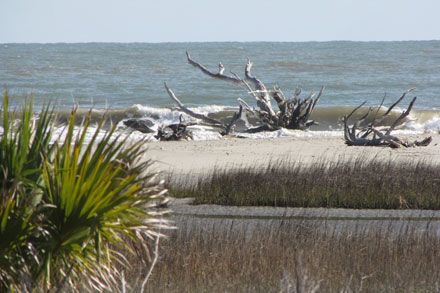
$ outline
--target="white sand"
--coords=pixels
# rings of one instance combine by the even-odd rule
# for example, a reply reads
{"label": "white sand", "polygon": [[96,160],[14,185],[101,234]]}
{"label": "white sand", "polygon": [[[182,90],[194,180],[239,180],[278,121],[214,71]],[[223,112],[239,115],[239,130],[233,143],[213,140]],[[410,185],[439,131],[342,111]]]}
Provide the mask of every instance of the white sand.
{"label": "white sand", "polygon": [[245,166],[265,165],[269,162],[278,162],[297,161],[307,164],[313,163],[319,160],[337,161],[343,159],[356,158],[360,156],[377,157],[382,160],[395,160],[403,163],[407,162],[422,161],[440,163],[440,134],[428,134],[410,137],[410,141],[416,139],[420,140],[427,136],[433,135],[433,142],[427,147],[392,149],[388,147],[353,147],[346,146],[342,137],[293,137],[262,139],[249,139],[225,138],[221,140],[205,141],[188,141],[149,143],[144,157],[155,161],[155,170],[180,174],[188,174],[199,175],[211,171],[215,168],[229,168]]}

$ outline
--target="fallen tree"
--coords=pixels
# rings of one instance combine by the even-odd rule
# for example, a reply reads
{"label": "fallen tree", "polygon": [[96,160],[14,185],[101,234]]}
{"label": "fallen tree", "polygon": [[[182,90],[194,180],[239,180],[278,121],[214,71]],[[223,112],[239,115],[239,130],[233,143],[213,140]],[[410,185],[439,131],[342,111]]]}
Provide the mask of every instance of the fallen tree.
{"label": "fallen tree", "polygon": [[[427,137],[421,141],[415,141],[409,142],[391,134],[394,129],[403,127],[408,122],[407,118],[417,98],[413,98],[408,107],[389,127],[379,126],[391,112],[405,97],[408,93],[414,90],[414,88],[412,88],[403,93],[403,94],[395,103],[390,106],[384,114],[379,117],[379,111],[383,105],[385,98],[383,98],[381,104],[374,110],[371,106],[365,114],[355,121],[351,127],[349,125],[349,119],[367,102],[364,102],[353,110],[350,114],[343,117],[344,127],[344,133],[345,143],[350,146],[388,146],[394,148],[406,147],[425,146],[429,145],[432,141],[432,137]],[[367,118],[371,118],[370,115],[374,112],[371,122],[366,123]]]}
{"label": "fallen tree", "polygon": [[[197,68],[205,74],[213,78],[232,83],[236,85],[244,87],[255,99],[258,109],[251,109],[245,101],[239,99],[239,102],[245,106],[247,111],[255,115],[259,120],[262,125],[264,130],[277,130],[281,128],[294,129],[299,129],[304,130],[317,123],[309,118],[322,95],[324,88],[323,86],[315,99],[315,93],[313,90],[308,97],[303,100],[299,97],[301,93],[301,89],[297,88],[292,99],[288,99],[278,86],[272,90],[268,90],[264,83],[256,77],[251,74],[251,70],[253,63],[248,60],[244,72],[245,77],[241,78],[235,73],[231,72],[231,75],[224,74],[225,69],[221,62],[219,65],[219,69],[217,73],[210,71],[203,65],[191,58],[190,54],[186,52],[188,63]],[[278,106],[278,111],[275,111],[272,106],[271,96]]]}
{"label": "fallen tree", "polygon": [[[258,108],[251,108],[243,99],[238,99],[239,103],[239,110],[234,114],[229,123],[224,123],[220,121],[192,111],[186,107],[176,96],[165,82],[165,88],[170,97],[177,105],[181,111],[201,121],[205,124],[210,126],[219,128],[222,135],[233,134],[235,123],[240,119],[244,108],[248,114],[256,118],[258,126],[246,129],[243,132],[255,133],[261,131],[271,131],[278,130],[282,128],[306,130],[313,125],[317,124],[314,120],[310,120],[310,116],[322,95],[324,87],[322,87],[315,99],[315,93],[313,90],[306,99],[300,99],[301,89],[297,88],[292,98],[288,99],[278,86],[272,90],[268,90],[262,81],[251,74],[252,63],[249,60],[245,67],[245,77],[241,78],[233,72],[229,75],[224,74],[225,68],[220,62],[219,67],[219,71],[215,73],[209,70],[203,65],[192,59],[189,53],[186,52],[188,63],[197,68],[210,77],[231,83],[245,88],[250,95],[254,97]],[[271,98],[277,103],[278,109],[274,110],[272,106],[272,102]]]}

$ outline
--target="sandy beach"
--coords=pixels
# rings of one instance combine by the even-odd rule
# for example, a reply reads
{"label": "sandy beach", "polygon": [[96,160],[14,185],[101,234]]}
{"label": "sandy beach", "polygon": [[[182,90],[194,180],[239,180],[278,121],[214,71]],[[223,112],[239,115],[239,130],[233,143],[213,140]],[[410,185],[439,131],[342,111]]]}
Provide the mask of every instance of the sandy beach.
{"label": "sandy beach", "polygon": [[198,176],[219,168],[232,168],[246,166],[266,165],[270,162],[281,162],[296,161],[305,164],[311,164],[320,160],[333,161],[347,160],[360,157],[375,158],[382,160],[391,160],[404,163],[422,161],[440,163],[440,135],[429,133],[404,138],[411,140],[416,139],[420,140],[428,136],[433,136],[433,141],[428,147],[421,147],[393,149],[387,147],[351,147],[344,144],[343,136],[331,137],[322,137],[314,135],[309,137],[290,137],[265,139],[235,138],[224,138],[220,140],[202,141],[161,142],[148,144],[144,157],[154,161],[154,170],[173,174]]}

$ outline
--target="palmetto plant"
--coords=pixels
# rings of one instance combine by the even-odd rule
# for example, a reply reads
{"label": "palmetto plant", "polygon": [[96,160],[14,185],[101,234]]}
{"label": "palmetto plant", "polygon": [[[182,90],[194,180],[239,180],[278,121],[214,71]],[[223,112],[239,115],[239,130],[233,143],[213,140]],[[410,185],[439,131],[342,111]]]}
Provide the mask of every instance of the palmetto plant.
{"label": "palmetto plant", "polygon": [[[75,109],[61,138],[50,141],[55,119],[48,108],[44,108],[35,123],[31,123],[32,109],[32,103],[27,102],[22,111],[21,123],[15,128],[8,114],[8,96],[5,92],[3,111],[3,134],[0,139],[2,147],[0,165],[2,169],[0,194],[1,198],[0,217],[1,222],[0,251],[2,258],[0,264],[0,289],[28,290],[34,288],[57,291],[65,286],[79,290],[93,289],[106,290],[118,282],[118,269],[124,262],[124,257],[118,251],[129,250],[128,242],[146,245],[146,240],[157,235],[155,228],[163,225],[148,208],[158,199],[163,197],[166,191],[160,185],[153,182],[153,176],[146,172],[151,162],[139,160],[142,151],[141,144],[129,144],[126,137],[115,137],[115,126],[102,135],[103,121],[91,130],[90,117],[86,117],[81,127],[75,128]],[[91,132],[93,136],[86,142],[86,137]],[[34,141],[39,142],[39,147],[33,147]],[[20,156],[14,156],[19,151]]]}
{"label": "palmetto plant", "polygon": [[37,120],[33,115],[33,104],[31,99],[26,100],[21,113],[15,112],[8,113],[9,105],[9,96],[5,89],[3,102],[2,121],[3,132],[0,138],[0,162],[2,169],[3,177],[6,181],[7,186],[11,186],[17,176],[21,182],[27,183],[35,183],[41,173],[41,167],[43,158],[42,154],[50,154],[52,149],[50,142],[53,130],[53,112],[49,106],[44,106]]}
{"label": "palmetto plant", "polygon": [[14,284],[28,284],[31,277],[31,270],[33,266],[38,264],[38,259],[34,253],[35,249],[31,240],[37,237],[38,231],[36,224],[37,217],[35,211],[44,207],[41,201],[42,194],[38,187],[38,180],[41,175],[41,168],[43,160],[42,154],[50,155],[53,149],[50,145],[52,130],[52,111],[47,107],[43,107],[38,120],[34,119],[32,110],[33,106],[31,100],[26,101],[20,113],[14,112],[9,113],[9,97],[6,89],[4,93],[2,112],[2,130],[0,138],[0,254],[0,288],[10,287],[10,289],[14,288]]}

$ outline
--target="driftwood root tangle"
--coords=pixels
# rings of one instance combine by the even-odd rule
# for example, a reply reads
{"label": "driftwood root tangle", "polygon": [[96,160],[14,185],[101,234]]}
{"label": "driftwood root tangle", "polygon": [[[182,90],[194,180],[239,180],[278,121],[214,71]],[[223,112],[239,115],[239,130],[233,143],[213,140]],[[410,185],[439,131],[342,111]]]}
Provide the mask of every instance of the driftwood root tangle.
{"label": "driftwood root tangle", "polygon": [[[190,54],[186,52],[188,63],[197,68],[203,73],[210,77],[235,84],[243,87],[247,90],[249,94],[255,98],[258,109],[251,109],[241,98],[239,102],[244,103],[247,111],[253,114],[259,120],[260,126],[254,129],[250,129],[246,132],[255,132],[259,129],[266,130],[277,130],[281,128],[305,130],[318,123],[309,119],[323,92],[324,88],[323,86],[315,99],[314,90],[304,101],[299,97],[301,93],[301,89],[297,88],[293,97],[290,99],[286,97],[279,87],[276,87],[272,90],[268,90],[264,83],[256,77],[251,74],[251,69],[253,64],[249,60],[245,67],[245,77],[241,78],[235,73],[231,72],[231,76],[224,73],[225,69],[221,62],[219,65],[219,71],[216,73],[209,70],[203,65],[191,58]],[[273,110],[272,103],[271,97],[277,104],[279,110]]]}
{"label": "driftwood root tangle", "polygon": [[161,141],[174,141],[192,139],[192,133],[187,130],[187,126],[184,124],[179,124],[181,123],[177,124],[173,124],[165,126],[159,127],[157,135],[155,135],[155,138]]}
{"label": "driftwood root tangle", "polygon": [[193,137],[192,132],[187,129],[188,126],[194,125],[194,123],[188,123],[184,122],[182,116],[180,116],[180,123],[173,124],[169,125],[165,125],[158,128],[158,132],[155,136],[155,138],[161,141],[172,141],[187,140],[191,139],[192,141]]}
{"label": "driftwood root tangle", "polygon": [[[430,144],[432,140],[432,137],[427,137],[421,141],[417,141],[409,142],[391,134],[394,129],[403,127],[407,122],[406,118],[409,116],[411,110],[417,98],[415,97],[412,99],[407,109],[388,127],[379,127],[380,123],[384,121],[391,112],[405,97],[408,93],[414,90],[414,88],[412,88],[403,93],[403,94],[395,103],[391,105],[385,113],[379,117],[378,116],[379,111],[384,103],[385,97],[382,100],[381,104],[374,110],[371,108],[361,117],[355,121],[351,127],[349,125],[349,120],[353,115],[357,111],[366,104],[364,102],[353,110],[350,114],[343,117],[344,127],[344,135],[345,143],[350,146],[388,146],[392,148],[426,146]],[[371,122],[365,123],[372,113],[373,116]]]}

